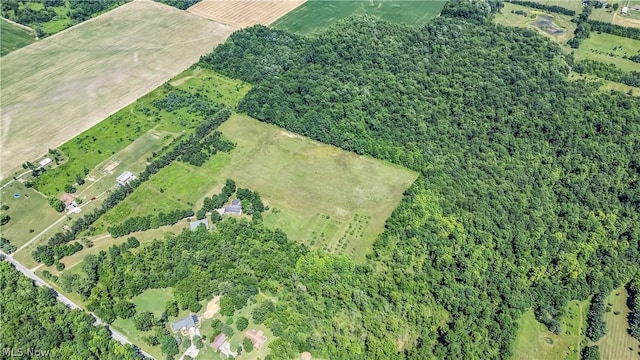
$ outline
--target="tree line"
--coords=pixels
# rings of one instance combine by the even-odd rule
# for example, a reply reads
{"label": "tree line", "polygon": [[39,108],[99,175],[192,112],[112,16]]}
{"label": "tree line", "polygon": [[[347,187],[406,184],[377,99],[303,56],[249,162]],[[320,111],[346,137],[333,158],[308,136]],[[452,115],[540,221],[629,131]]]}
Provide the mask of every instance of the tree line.
{"label": "tree line", "polygon": [[138,216],[132,217],[119,224],[110,226],[107,230],[111,236],[115,238],[127,235],[133,232],[142,231],[159,228],[160,226],[173,225],[183,219],[194,215],[193,209],[185,209],[181,210],[174,210],[167,213],[160,212],[156,215],[151,214],[146,216]]}
{"label": "tree line", "polygon": [[221,109],[216,114],[205,119],[201,124],[196,127],[195,132],[186,139],[178,138],[173,141],[173,146],[150,163],[145,168],[139,175],[137,179],[124,186],[120,186],[115,190],[105,199],[100,207],[78,219],[71,226],[69,231],[64,231],[54,234],[47,242],[47,244],[38,246],[32,253],[32,257],[37,261],[49,266],[55,262],[55,248],[76,239],[80,233],[89,229],[94,222],[109,210],[122,201],[138,187],[149,179],[153,175],[183,155],[197,144],[212,131],[216,128],[230,116],[230,112],[226,109]]}
{"label": "tree line", "polygon": [[589,20],[588,23],[590,26],[592,31],[601,32],[623,37],[640,40],[640,28],[627,27],[609,23],[593,20]]}
{"label": "tree line", "polygon": [[595,75],[603,79],[615,82],[622,83],[626,85],[640,88],[640,71],[636,71],[626,72],[620,69],[615,64],[606,64],[595,60],[585,59],[573,64],[572,70],[580,74],[588,74]]}
{"label": "tree line", "polygon": [[630,310],[628,315],[629,333],[631,336],[640,341],[640,274],[636,273],[636,275],[632,281],[627,285],[627,289],[629,293],[629,296],[627,304]]}
{"label": "tree line", "polygon": [[536,2],[529,1],[511,0],[504,0],[507,2],[528,7],[547,11],[566,15],[574,17],[575,11],[556,5],[548,5]]}

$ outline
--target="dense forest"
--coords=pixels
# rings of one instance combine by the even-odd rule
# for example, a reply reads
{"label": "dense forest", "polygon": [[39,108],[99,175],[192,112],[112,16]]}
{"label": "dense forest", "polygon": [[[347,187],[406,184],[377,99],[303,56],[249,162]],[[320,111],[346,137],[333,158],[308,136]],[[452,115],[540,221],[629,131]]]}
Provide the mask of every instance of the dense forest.
{"label": "dense forest", "polygon": [[[574,63],[559,47],[530,30],[501,27],[485,20],[488,12],[497,8],[479,1],[475,11],[470,2],[448,2],[441,17],[417,30],[364,17],[352,18],[314,36],[303,37],[258,26],[235,33],[201,63],[223,73],[255,85],[239,105],[239,110],[265,121],[360,154],[366,154],[406,166],[422,173],[387,223],[369,258],[376,266],[377,290],[397,318],[379,318],[387,329],[383,345],[404,351],[407,358],[504,358],[510,355],[517,320],[525,309],[533,306],[539,319],[550,318],[556,323],[569,299],[585,299],[591,294],[608,291],[627,282],[639,264],[640,207],[640,100],[619,92],[601,93],[585,82],[572,82],[566,78]],[[328,357],[339,357],[348,342],[344,341],[324,345]],[[379,342],[365,342],[364,354],[377,354]],[[355,329],[370,334],[368,326]]]}
{"label": "dense forest", "polygon": [[[116,359],[121,360],[144,359],[131,345],[125,346],[111,339],[108,328],[94,326],[94,318],[86,312],[71,310],[57,300],[52,289],[34,285],[32,280],[18,272],[9,262],[0,261],[0,337],[3,349],[2,357],[30,358],[43,357],[55,359]],[[6,353],[7,349],[13,352]]]}

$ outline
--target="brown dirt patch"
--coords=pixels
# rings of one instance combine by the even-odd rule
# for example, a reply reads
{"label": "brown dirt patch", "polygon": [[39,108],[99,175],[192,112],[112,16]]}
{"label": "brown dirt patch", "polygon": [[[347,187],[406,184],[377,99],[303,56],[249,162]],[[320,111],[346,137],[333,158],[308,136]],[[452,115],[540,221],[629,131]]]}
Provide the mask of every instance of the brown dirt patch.
{"label": "brown dirt patch", "polygon": [[187,11],[215,21],[241,28],[251,26],[256,24],[269,25],[284,15],[302,4],[304,0],[204,0],[187,9]]}
{"label": "brown dirt patch", "polygon": [[206,311],[204,312],[203,317],[206,319],[210,319],[219,311],[220,305],[219,306],[221,296],[215,296],[207,305]]}
{"label": "brown dirt patch", "polygon": [[130,2],[102,15],[11,53],[0,59],[2,70],[0,75],[1,133],[0,177],[4,178],[19,168],[21,163],[32,160],[79,134],[164,83],[190,66],[228,37],[235,29],[159,3],[139,0]]}

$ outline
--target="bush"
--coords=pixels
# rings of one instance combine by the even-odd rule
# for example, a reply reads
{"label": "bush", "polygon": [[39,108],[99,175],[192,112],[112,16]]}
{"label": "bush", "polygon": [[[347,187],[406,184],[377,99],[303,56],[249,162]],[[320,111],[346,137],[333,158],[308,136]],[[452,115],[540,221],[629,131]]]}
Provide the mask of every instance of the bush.
{"label": "bush", "polygon": [[237,330],[242,331],[244,331],[248,326],[249,322],[247,318],[243,317],[239,317],[237,321],[236,322],[236,326]]}

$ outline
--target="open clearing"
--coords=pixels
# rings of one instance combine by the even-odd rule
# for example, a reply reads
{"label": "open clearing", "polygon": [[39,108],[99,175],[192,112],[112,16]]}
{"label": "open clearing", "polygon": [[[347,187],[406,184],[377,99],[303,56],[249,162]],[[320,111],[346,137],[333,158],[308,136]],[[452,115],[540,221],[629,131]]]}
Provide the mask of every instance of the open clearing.
{"label": "open clearing", "polygon": [[438,0],[427,1],[423,0],[412,1],[402,0],[374,0],[372,6],[369,0],[346,1],[326,0],[309,0],[274,23],[274,27],[298,33],[306,34],[322,30],[339,20],[349,16],[365,14],[396,23],[419,26],[438,16],[446,1]]}
{"label": "open clearing", "polygon": [[0,177],[6,177],[18,168],[21,163],[33,159],[84,131],[158,86],[196,62],[200,56],[209,52],[219,43],[225,40],[235,28],[213,22],[177,9],[150,1],[134,1],[1,58],[2,74],[0,78],[2,112],[2,144]]}
{"label": "open clearing", "polygon": [[545,326],[536,320],[532,309],[530,309],[523,314],[519,322],[518,331],[513,350],[514,355],[513,360],[520,360],[557,359],[575,360],[579,360],[580,344],[583,338],[584,327],[586,326],[586,313],[588,310],[589,301],[578,302],[574,300],[569,303],[565,309],[565,315],[561,318],[562,328],[561,332],[558,336],[547,330]]}
{"label": "open clearing", "polygon": [[611,306],[611,311],[605,313],[604,317],[606,324],[606,335],[595,344],[599,345],[602,360],[633,359],[640,359],[640,342],[629,335],[627,331],[628,327],[627,317],[629,310],[626,304],[628,293],[624,286],[613,291],[607,299],[607,304]]}
{"label": "open clearing", "polygon": [[251,26],[256,24],[269,25],[284,15],[301,5],[306,0],[253,0],[249,1],[245,0],[204,0],[187,9],[187,11],[215,21],[234,26],[239,28]]}
{"label": "open clearing", "polygon": [[0,56],[3,56],[13,51],[26,46],[35,41],[35,32],[27,30],[25,27],[18,26],[9,22],[2,18],[0,18]]}
{"label": "open clearing", "polygon": [[[573,33],[575,29],[575,24],[570,21],[570,17],[563,15],[552,13],[548,13],[536,9],[509,3],[504,3],[504,7],[500,13],[495,14],[494,21],[499,24],[507,26],[518,27],[523,27],[535,30],[540,34],[547,37],[560,44],[564,44],[573,37]],[[526,11],[527,16],[516,14],[511,11]]]}
{"label": "open clearing", "polygon": [[246,116],[234,115],[218,128],[226,138],[236,143],[236,148],[229,153],[217,153],[200,168],[177,161],[160,171],[122,202],[105,214],[94,226],[102,232],[111,223],[119,223],[134,215],[144,215],[181,208],[197,209],[205,196],[218,192],[226,179],[234,179],[238,187],[247,187],[259,193],[270,208],[264,216],[264,223],[273,228],[281,228],[294,240],[304,242],[313,247],[350,255],[360,259],[369,251],[375,237],[383,230],[385,221],[401,200],[403,191],[415,180],[416,174],[404,168],[355,154],[287,132],[275,126],[262,123]]}
{"label": "open clearing", "polygon": [[627,72],[640,70],[640,64],[624,58],[624,56],[632,56],[640,53],[640,40],[631,39],[614,35],[604,33],[600,34],[592,32],[589,38],[584,40],[579,49],[575,49],[575,60],[590,59],[609,64],[613,64],[620,69]]}

